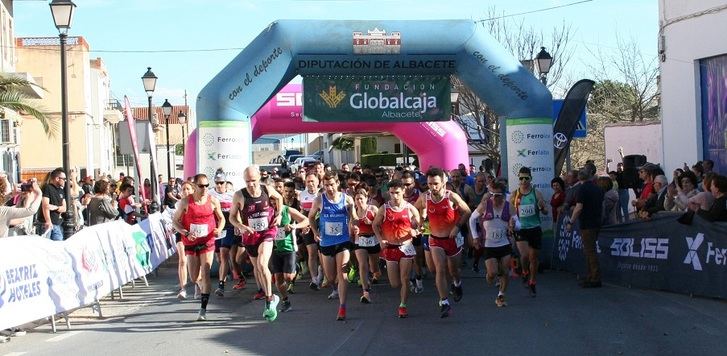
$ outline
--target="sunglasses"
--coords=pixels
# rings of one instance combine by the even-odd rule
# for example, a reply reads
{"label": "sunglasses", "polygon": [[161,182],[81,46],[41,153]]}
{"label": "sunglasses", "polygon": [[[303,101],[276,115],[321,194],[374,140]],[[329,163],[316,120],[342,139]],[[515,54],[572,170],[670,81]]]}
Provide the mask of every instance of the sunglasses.
{"label": "sunglasses", "polygon": [[520,179],[518,180],[523,181],[529,181],[531,178],[532,177],[522,176],[518,178]]}
{"label": "sunglasses", "polygon": [[196,185],[200,188],[208,188],[209,186],[209,184],[198,184]]}
{"label": "sunglasses", "polygon": [[227,183],[223,181],[222,181],[218,182],[215,182],[216,185],[223,185]]}
{"label": "sunglasses", "polygon": [[494,197],[501,197],[505,195],[502,193],[492,193],[490,194]]}
{"label": "sunglasses", "polygon": [[414,186],[414,183],[407,183],[403,184],[405,187],[409,187]]}

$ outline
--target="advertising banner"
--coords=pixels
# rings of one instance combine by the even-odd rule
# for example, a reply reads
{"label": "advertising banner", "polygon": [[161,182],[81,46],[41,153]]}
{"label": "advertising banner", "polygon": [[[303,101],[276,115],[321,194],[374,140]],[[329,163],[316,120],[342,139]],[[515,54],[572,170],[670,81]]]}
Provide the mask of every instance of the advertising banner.
{"label": "advertising banner", "polygon": [[552,118],[507,118],[506,123],[506,132],[508,144],[508,158],[509,172],[505,174],[509,178],[509,188],[512,192],[518,185],[517,175],[520,168],[527,167],[531,168],[533,186],[542,192],[547,202],[552,192],[550,182],[553,176]]}
{"label": "advertising banner", "polygon": [[347,122],[352,121],[403,122],[428,121],[450,121],[451,109],[450,86],[449,76],[443,75],[435,76],[346,76],[303,77],[303,107],[304,121],[322,122],[327,121]]}
{"label": "advertising banner", "polygon": [[[608,226],[601,229],[597,245],[602,278],[605,281],[633,287],[664,290],[712,297],[727,298],[727,242],[724,238],[727,234],[727,224],[708,222],[696,216],[691,226],[676,222],[680,214],[670,213],[659,213],[651,220]],[[571,233],[565,231],[562,217],[556,230],[556,247],[554,253],[554,266],[583,275],[586,271],[582,248],[582,241],[578,233],[577,222]]]}
{"label": "advertising banner", "polygon": [[199,141],[198,146],[198,161],[199,173],[205,173],[211,182],[216,172],[220,167],[225,172],[228,181],[230,181],[237,187],[243,186],[243,170],[252,163],[251,150],[251,129],[249,121],[203,121],[199,123],[198,134]]}
{"label": "advertising banner", "polygon": [[58,242],[38,236],[17,236],[0,239],[0,330],[12,327],[91,304],[134,279],[143,277],[167,258],[174,250],[167,248],[168,236],[161,229],[165,219],[159,214],[152,214],[149,230],[139,225],[129,225],[119,220],[82,229],[66,241]]}

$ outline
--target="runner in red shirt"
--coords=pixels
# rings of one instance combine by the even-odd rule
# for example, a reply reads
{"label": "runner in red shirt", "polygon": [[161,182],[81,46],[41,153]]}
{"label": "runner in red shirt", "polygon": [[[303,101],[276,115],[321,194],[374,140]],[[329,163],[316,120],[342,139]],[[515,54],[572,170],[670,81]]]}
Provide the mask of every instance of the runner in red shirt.
{"label": "runner in red shirt", "polygon": [[448,300],[447,275],[448,269],[453,281],[452,288],[455,302],[460,301],[463,294],[460,277],[461,255],[464,238],[460,232],[460,227],[467,223],[471,210],[458,194],[446,189],[446,179],[443,170],[439,168],[430,168],[426,173],[429,190],[426,194],[421,195],[415,205],[424,219],[428,218],[431,233],[429,244],[435,268],[437,290],[440,298],[440,317],[449,317],[451,307]]}
{"label": "runner in red shirt", "polygon": [[412,238],[418,234],[417,228],[420,222],[420,216],[415,207],[403,199],[404,185],[401,180],[395,179],[388,183],[388,189],[390,201],[380,207],[374,220],[373,227],[375,233],[380,242],[383,251],[382,255],[386,261],[388,278],[392,288],[400,288],[400,304],[398,308],[399,319],[408,317],[407,302],[409,291],[407,283],[412,269],[413,260],[417,253],[412,243]]}
{"label": "runner in red shirt", "polygon": [[[195,193],[180,201],[179,207],[175,211],[173,224],[176,230],[181,234],[190,268],[193,274],[190,278],[194,281],[200,280],[201,298],[201,307],[197,320],[202,321],[206,320],[206,309],[209,299],[211,287],[210,272],[215,246],[215,237],[220,235],[225,225],[225,220],[218,200],[208,194],[209,181],[206,175],[199,174],[194,177]],[[194,271],[199,271],[200,276],[194,275]]]}

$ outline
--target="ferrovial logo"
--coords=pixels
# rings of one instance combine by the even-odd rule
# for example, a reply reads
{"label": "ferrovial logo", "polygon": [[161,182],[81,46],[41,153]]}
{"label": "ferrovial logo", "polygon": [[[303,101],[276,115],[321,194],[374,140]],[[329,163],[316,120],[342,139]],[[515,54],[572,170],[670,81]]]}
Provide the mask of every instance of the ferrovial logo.
{"label": "ferrovial logo", "polygon": [[343,91],[338,92],[336,86],[329,86],[328,92],[322,91],[318,94],[330,108],[335,109],[345,97],[346,93]]}
{"label": "ferrovial logo", "polygon": [[215,137],[211,134],[208,133],[203,136],[202,140],[205,146],[209,147],[210,146],[215,143]]}
{"label": "ferrovial logo", "polygon": [[[702,271],[702,262],[699,257],[698,250],[705,240],[703,233],[699,233],[694,238],[686,237],[687,244],[689,249],[684,261],[685,264],[691,264],[694,270],[698,271]],[[707,242],[706,247],[706,255],[704,261],[704,265],[713,264],[723,266],[727,266],[727,248],[716,247],[713,242]]]}
{"label": "ferrovial logo", "polygon": [[666,238],[639,238],[639,246],[634,243],[638,240],[634,238],[615,238],[610,247],[612,256],[644,258],[662,260],[668,259],[669,240]]}
{"label": "ferrovial logo", "polygon": [[704,236],[702,233],[698,233],[694,238],[686,237],[687,246],[689,250],[686,257],[685,256],[684,264],[691,264],[694,270],[701,271],[702,269],[701,263],[698,254],[698,249],[704,241]]}
{"label": "ferrovial logo", "polygon": [[512,142],[517,144],[523,142],[525,136],[523,132],[518,130],[512,133],[511,138]]}

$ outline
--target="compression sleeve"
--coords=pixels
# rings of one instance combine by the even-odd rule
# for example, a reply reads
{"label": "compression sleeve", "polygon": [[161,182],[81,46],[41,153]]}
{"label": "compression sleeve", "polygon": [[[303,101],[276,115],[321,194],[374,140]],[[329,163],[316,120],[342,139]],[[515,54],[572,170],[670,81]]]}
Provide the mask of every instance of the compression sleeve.
{"label": "compression sleeve", "polygon": [[477,222],[481,214],[476,208],[474,211],[473,210],[469,219],[469,226],[470,230],[472,233],[473,239],[477,239],[479,238],[479,234],[477,232]]}

